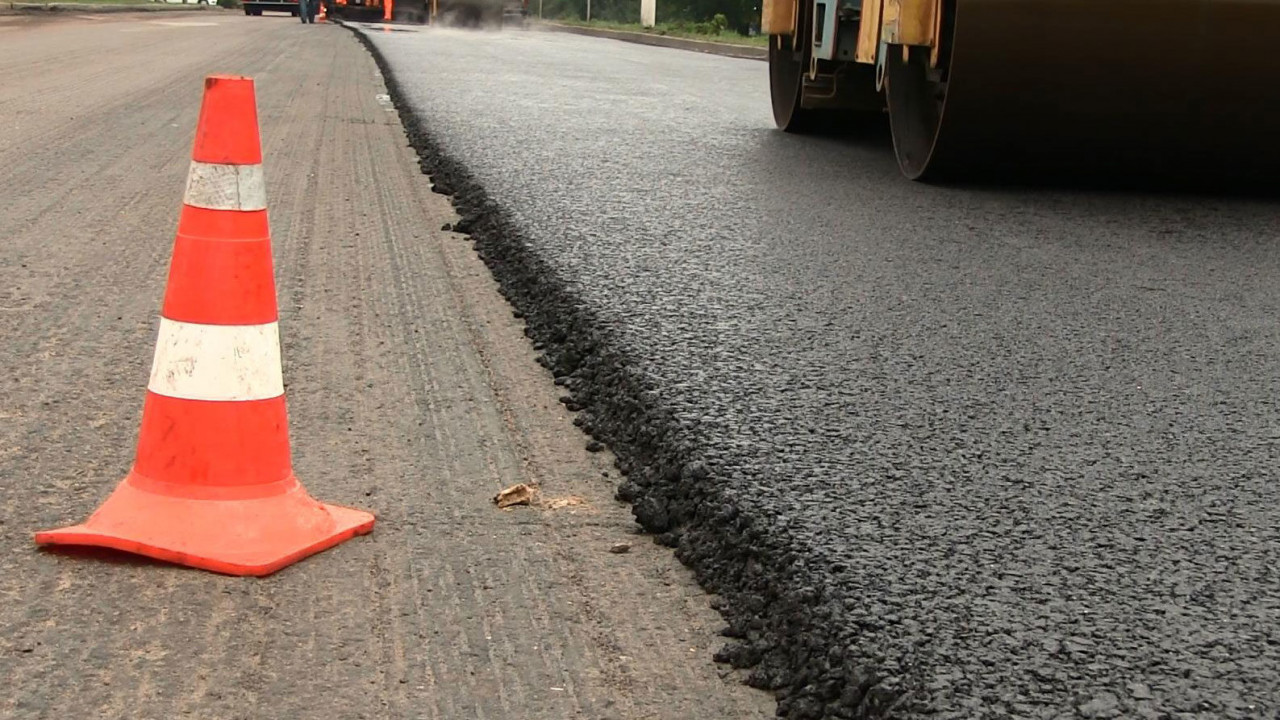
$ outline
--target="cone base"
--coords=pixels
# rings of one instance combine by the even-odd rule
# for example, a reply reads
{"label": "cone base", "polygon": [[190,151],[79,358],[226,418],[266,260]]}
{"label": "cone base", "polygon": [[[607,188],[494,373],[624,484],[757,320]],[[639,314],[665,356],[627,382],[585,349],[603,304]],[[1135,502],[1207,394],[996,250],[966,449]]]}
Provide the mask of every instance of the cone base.
{"label": "cone base", "polygon": [[148,483],[130,474],[84,524],[34,534],[37,545],[74,545],[110,548],[217,573],[241,576],[266,576],[297,561],[372,530],[375,518],[369,512],[317,502],[295,480],[285,492],[267,497],[244,499],[195,499],[162,494],[146,489]]}

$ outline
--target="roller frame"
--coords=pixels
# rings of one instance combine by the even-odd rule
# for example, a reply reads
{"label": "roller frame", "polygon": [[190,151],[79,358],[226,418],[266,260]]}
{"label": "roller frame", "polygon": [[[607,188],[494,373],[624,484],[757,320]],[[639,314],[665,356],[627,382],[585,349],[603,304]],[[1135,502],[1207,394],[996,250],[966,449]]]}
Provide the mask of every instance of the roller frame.
{"label": "roller frame", "polygon": [[[762,7],[762,29],[766,34],[786,36],[805,43],[809,63],[806,87],[801,104],[807,108],[867,107],[867,92],[841,92],[836,89],[844,66],[856,63],[876,65],[874,92],[883,91],[884,62],[888,52],[900,47],[922,45],[932,47],[936,66],[941,0],[764,0]],[[810,18],[824,18],[820,26],[816,23],[800,38],[796,25],[803,2]],[[848,20],[848,9],[857,6],[859,19],[856,25]],[[841,47],[853,50],[838,58]]]}

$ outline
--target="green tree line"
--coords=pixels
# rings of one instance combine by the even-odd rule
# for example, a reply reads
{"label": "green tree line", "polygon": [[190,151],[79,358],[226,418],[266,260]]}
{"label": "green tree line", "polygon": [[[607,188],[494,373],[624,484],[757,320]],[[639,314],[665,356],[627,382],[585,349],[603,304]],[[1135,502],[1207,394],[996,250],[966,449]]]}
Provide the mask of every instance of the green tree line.
{"label": "green tree line", "polygon": [[[749,27],[759,25],[759,0],[657,0],[656,5],[657,22],[662,23],[678,23],[711,24],[717,20],[716,15],[723,16],[719,20],[726,28],[746,34]],[[591,20],[625,23],[638,23],[640,19],[640,0],[591,0]],[[586,0],[541,0],[543,17],[550,20],[559,19],[586,20]],[[530,0],[531,10],[536,14],[539,0]]]}

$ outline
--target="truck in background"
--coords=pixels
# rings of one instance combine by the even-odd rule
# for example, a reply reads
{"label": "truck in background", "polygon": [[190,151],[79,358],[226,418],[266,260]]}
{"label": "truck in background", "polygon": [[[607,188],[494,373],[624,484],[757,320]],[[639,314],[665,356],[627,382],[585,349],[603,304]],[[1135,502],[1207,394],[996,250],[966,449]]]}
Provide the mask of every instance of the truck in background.
{"label": "truck in background", "polygon": [[264,11],[281,12],[286,12],[295,17],[299,15],[299,5],[298,0],[251,0],[243,3],[244,14],[252,16],[261,16]]}
{"label": "truck in background", "polygon": [[[529,11],[529,0],[391,0],[391,21],[424,24],[436,24],[458,27],[500,27],[515,24],[523,27]],[[327,16],[348,20],[377,22],[385,18],[385,0],[323,0]]]}

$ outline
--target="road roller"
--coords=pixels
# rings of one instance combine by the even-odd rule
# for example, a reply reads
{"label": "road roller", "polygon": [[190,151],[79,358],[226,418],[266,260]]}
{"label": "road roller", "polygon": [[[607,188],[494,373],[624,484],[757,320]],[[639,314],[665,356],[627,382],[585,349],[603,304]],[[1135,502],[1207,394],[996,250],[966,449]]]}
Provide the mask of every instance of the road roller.
{"label": "road roller", "polygon": [[898,166],[912,180],[949,180],[991,175],[1072,172],[1175,179],[1274,183],[1280,163],[1280,0],[763,0],[762,32],[768,35],[771,100],[776,125],[792,133],[808,133],[888,121]]}

